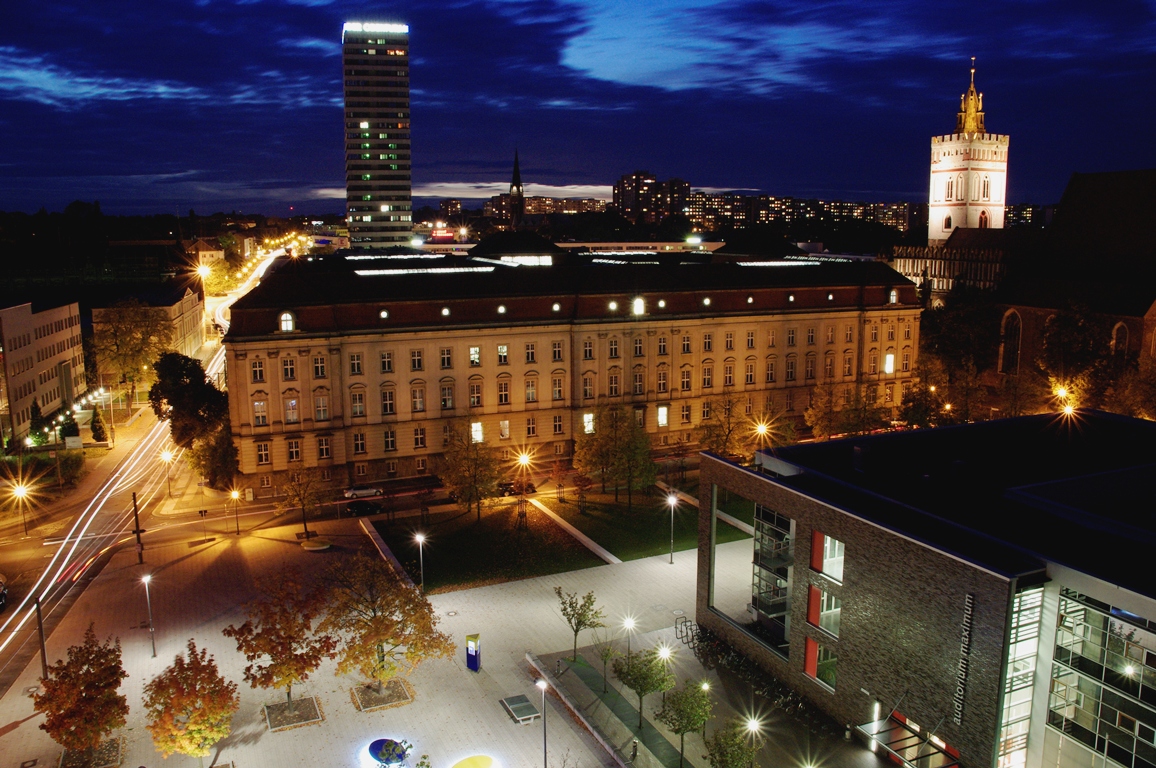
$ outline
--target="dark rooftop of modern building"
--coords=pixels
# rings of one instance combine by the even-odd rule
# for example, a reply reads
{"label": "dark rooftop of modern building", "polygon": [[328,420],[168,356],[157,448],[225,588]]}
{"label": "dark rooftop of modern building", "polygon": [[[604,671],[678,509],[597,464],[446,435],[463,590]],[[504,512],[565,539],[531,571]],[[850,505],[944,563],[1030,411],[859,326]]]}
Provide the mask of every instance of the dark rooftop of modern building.
{"label": "dark rooftop of modern building", "polygon": [[759,457],[777,482],[1009,576],[1038,572],[1043,560],[1059,563],[1146,595],[1156,597],[1156,583],[1148,563],[1156,537],[1156,489],[1150,479],[1156,475],[1156,423],[1091,411],[1078,411],[1072,416],[1046,414],[927,430],[917,430],[795,446]]}

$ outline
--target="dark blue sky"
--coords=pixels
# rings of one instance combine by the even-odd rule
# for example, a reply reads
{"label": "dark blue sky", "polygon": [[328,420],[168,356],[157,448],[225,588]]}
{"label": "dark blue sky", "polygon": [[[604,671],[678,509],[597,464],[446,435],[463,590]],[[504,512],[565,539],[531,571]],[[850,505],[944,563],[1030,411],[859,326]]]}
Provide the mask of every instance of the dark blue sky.
{"label": "dark blue sky", "polygon": [[233,210],[270,213],[340,211],[343,185],[340,32],[343,20],[403,21],[411,26],[415,197],[488,196],[508,182],[513,149],[518,146],[528,193],[572,196],[604,193],[618,176],[638,168],[687,179],[694,187],[762,190],[771,194],[871,200],[926,199],[930,135],[951,131],[970,56],[978,57],[977,85],[984,94],[989,131],[1011,134],[1009,200],[1054,203],[1071,173],[1156,167],[1156,0],[1023,0],[1016,2],[797,0],[762,2],[755,0],[576,0],[570,3],[469,0],[375,4],[312,0],[8,0],[0,27],[0,210],[59,209],[72,199],[98,200],[112,213]]}

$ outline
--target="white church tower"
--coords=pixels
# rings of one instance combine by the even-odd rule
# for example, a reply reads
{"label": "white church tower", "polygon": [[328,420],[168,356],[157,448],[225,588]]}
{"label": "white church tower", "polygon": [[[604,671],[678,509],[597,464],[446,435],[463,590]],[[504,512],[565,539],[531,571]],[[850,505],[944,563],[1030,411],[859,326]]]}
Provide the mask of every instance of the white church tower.
{"label": "white church tower", "polygon": [[972,56],[971,83],[967,92],[962,97],[954,134],[932,137],[928,225],[928,246],[942,246],[955,228],[1003,228],[1009,136],[989,133],[985,131],[982,93],[977,93],[974,82],[975,60]]}

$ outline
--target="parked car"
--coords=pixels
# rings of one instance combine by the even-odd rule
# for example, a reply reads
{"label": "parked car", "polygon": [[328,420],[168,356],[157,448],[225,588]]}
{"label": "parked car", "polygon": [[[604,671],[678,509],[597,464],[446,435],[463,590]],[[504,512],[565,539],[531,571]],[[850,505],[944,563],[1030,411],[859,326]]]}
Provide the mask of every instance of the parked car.
{"label": "parked car", "polygon": [[[499,496],[511,496],[518,495],[518,490],[517,483],[512,481],[503,481],[498,483],[497,488]],[[530,494],[537,492],[533,482],[525,481],[525,493]]]}
{"label": "parked car", "polygon": [[381,512],[381,505],[374,502],[360,499],[349,502],[346,507],[346,511],[353,516],[375,515]]}
{"label": "parked car", "polygon": [[0,611],[3,611],[6,607],[6,605],[8,590],[6,579],[3,574],[0,574]]}
{"label": "parked car", "polygon": [[356,499],[369,497],[384,496],[382,489],[364,485],[356,485],[344,491],[344,497],[348,499]]}

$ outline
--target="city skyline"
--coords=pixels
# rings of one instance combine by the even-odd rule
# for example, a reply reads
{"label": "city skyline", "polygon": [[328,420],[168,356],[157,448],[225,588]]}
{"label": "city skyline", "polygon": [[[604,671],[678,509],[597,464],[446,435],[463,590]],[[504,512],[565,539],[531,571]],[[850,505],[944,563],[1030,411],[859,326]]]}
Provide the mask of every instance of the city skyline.
{"label": "city skyline", "polygon": [[[961,13],[891,2],[860,9],[844,4],[721,7],[717,4],[676,2],[661,10],[589,0],[569,4],[478,2],[451,9],[415,2],[385,8],[314,0],[219,7],[203,4],[137,11],[133,3],[16,8],[0,37],[0,140],[8,150],[0,160],[1,210],[59,210],[72,199],[97,199],[111,213],[238,210],[275,214],[342,211],[340,28],[344,20],[359,18],[410,24],[412,45],[413,191],[416,205],[447,196],[478,202],[506,188],[515,147],[521,152],[527,195],[606,198],[615,179],[639,169],[687,179],[694,188],[853,200],[926,200],[926,136],[949,132],[973,54],[991,131],[1013,136],[1008,201],[1054,203],[1071,173],[1150,167],[1156,160],[1142,133],[1156,107],[1132,96],[1145,90],[1156,60],[1152,4],[1132,3],[1091,10],[1077,3],[1050,9],[1046,18],[1028,6],[998,6]],[[1125,105],[1128,120],[1107,120]]]}

